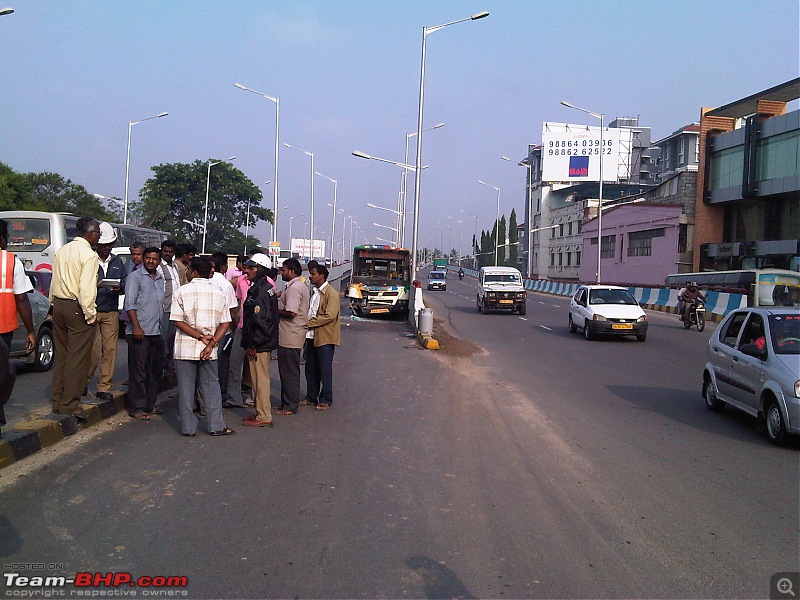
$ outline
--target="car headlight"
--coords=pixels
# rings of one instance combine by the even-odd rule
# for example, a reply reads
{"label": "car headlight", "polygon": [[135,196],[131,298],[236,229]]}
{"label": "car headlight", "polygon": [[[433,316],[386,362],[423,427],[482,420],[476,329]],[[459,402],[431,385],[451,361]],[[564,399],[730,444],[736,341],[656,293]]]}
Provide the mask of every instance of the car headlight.
{"label": "car headlight", "polygon": [[494,292],[487,292],[486,295],[488,297],[494,298],[496,295],[496,293]]}
{"label": "car headlight", "polygon": [[646,315],[641,315],[637,320],[638,323],[642,323],[647,322],[648,319],[647,319]]}
{"label": "car headlight", "polygon": [[518,292],[517,295],[518,298],[525,298],[526,296],[526,292]]}
{"label": "car headlight", "polygon": [[607,321],[607,319],[602,315],[595,313],[592,318],[595,321]]}
{"label": "car headlight", "polygon": [[794,393],[795,397],[800,398],[800,380],[799,380],[795,382],[794,387]]}

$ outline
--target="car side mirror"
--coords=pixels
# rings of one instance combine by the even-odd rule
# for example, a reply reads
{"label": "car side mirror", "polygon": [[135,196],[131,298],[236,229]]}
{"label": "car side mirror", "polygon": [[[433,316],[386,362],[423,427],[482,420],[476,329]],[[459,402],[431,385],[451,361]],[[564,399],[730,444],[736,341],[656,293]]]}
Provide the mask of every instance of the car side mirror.
{"label": "car side mirror", "polygon": [[749,343],[747,344],[743,344],[740,348],[740,350],[743,354],[754,357],[760,360],[766,360],[767,356],[767,352],[766,349],[759,349],[755,343]]}

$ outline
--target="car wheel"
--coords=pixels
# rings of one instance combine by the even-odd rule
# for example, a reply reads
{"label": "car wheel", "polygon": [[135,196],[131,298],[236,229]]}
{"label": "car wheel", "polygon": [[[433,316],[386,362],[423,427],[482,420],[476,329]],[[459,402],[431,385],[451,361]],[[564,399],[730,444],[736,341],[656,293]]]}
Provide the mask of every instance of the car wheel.
{"label": "car wheel", "polygon": [[590,341],[594,339],[594,336],[589,326],[589,321],[585,319],[584,326],[584,336],[587,341]]}
{"label": "car wheel", "polygon": [[776,445],[782,445],[787,441],[788,435],[785,425],[784,419],[777,402],[774,398],[769,400],[766,404],[764,413],[766,425],[766,430],[769,441]]}
{"label": "car wheel", "polygon": [[488,303],[484,298],[483,307],[483,313],[484,315],[488,314]]}
{"label": "car wheel", "polygon": [[636,336],[637,341],[640,342],[645,342],[648,334],[644,333]]}
{"label": "car wheel", "polygon": [[518,310],[518,314],[522,316],[526,315],[526,303],[525,305],[524,303],[520,305]]}
{"label": "car wheel", "polygon": [[54,360],[54,340],[52,332],[49,328],[43,327],[39,332],[36,343],[34,360],[31,369],[38,372],[46,372],[52,368]]}
{"label": "car wheel", "polygon": [[710,378],[705,378],[703,386],[703,395],[707,409],[714,412],[721,412],[725,407],[725,403],[717,398],[715,388]]}
{"label": "car wheel", "polygon": [[577,327],[574,323],[571,314],[569,314],[569,318],[568,323],[569,332],[573,334],[577,332]]}
{"label": "car wheel", "polygon": [[476,302],[477,308],[479,312],[482,312],[482,304],[480,298],[481,297],[476,297]]}
{"label": "car wheel", "polygon": [[689,329],[691,326],[691,322],[687,316],[687,319],[684,321],[683,322],[685,329]]}

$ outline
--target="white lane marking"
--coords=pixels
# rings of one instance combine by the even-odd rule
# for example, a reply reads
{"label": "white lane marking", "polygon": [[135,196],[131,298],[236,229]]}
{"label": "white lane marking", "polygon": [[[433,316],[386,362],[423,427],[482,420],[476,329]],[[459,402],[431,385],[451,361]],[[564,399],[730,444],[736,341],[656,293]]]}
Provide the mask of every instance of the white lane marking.
{"label": "white lane marking", "polygon": [[545,303],[543,301],[539,301],[539,305],[540,304],[544,305]]}
{"label": "white lane marking", "polygon": [[527,321],[527,318],[523,317],[520,316],[519,318],[524,321]]}
{"label": "white lane marking", "polygon": [[546,330],[551,331],[552,331],[552,329],[543,325],[540,325],[540,327]]}

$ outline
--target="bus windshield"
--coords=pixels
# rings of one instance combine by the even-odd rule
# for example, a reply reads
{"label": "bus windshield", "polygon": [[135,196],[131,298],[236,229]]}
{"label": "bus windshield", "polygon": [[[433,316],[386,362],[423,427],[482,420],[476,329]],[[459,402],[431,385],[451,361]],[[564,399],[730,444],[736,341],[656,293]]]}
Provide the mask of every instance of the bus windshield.
{"label": "bus windshield", "polygon": [[[42,251],[49,247],[53,241],[50,220],[45,218],[20,217],[8,219],[9,233],[8,250],[15,253],[27,251]],[[76,234],[77,217],[64,216],[64,234],[67,242],[73,240]]]}

